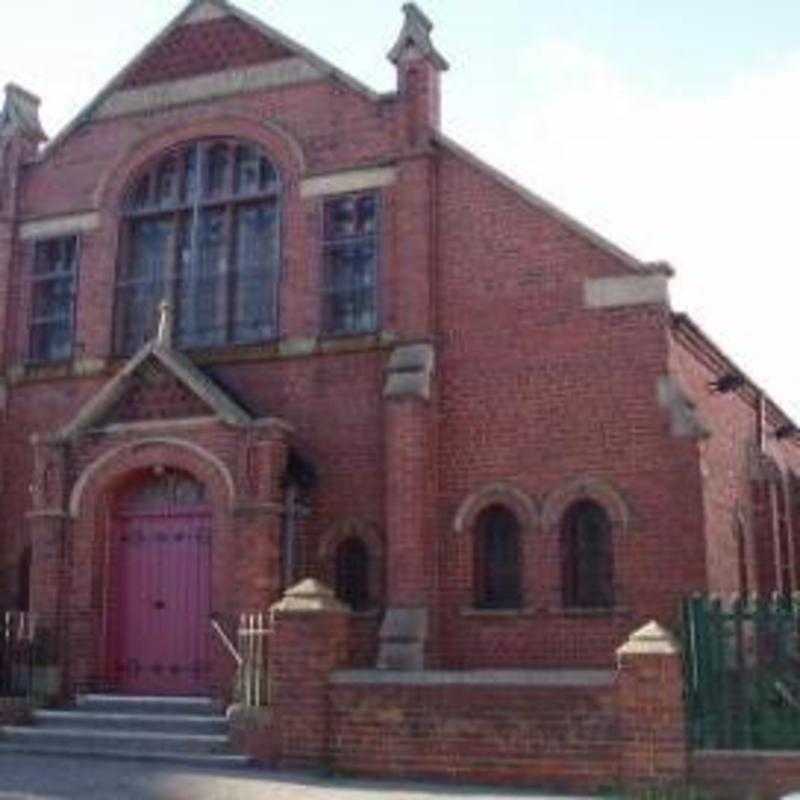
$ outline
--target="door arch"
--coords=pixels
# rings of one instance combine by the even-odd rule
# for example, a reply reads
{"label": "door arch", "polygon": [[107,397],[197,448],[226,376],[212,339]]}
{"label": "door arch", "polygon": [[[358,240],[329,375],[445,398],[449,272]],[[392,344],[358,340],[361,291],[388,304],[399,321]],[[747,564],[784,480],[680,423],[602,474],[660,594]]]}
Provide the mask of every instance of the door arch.
{"label": "door arch", "polygon": [[176,469],[159,467],[139,473],[117,492],[111,514],[112,593],[111,666],[115,686],[122,692],[136,694],[188,695],[208,692],[211,680],[208,622],[211,607],[210,586],[211,573],[212,513],[203,484],[187,473]]}

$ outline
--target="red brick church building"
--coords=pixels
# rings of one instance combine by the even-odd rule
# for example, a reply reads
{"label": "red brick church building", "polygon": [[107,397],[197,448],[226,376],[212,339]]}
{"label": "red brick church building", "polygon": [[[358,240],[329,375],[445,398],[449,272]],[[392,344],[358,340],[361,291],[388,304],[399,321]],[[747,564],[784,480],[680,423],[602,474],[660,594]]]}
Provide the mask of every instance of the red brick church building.
{"label": "red brick church building", "polygon": [[397,69],[397,91],[381,95],[225,0],[194,0],[50,142],[38,122],[38,98],[9,84],[0,118],[0,608],[30,608],[54,634],[66,698],[85,690],[140,694],[226,694],[231,668],[208,623],[270,608],[288,588],[311,576],[332,587],[349,609],[348,667],[426,673],[612,668],[617,646],[650,618],[674,626],[682,598],[694,591],[789,591],[800,588],[800,451],[795,424],[690,319],[670,308],[670,265],[641,262],[460,147],[440,129],[440,82],[449,65],[433,44],[431,22],[411,3],[390,59]]}

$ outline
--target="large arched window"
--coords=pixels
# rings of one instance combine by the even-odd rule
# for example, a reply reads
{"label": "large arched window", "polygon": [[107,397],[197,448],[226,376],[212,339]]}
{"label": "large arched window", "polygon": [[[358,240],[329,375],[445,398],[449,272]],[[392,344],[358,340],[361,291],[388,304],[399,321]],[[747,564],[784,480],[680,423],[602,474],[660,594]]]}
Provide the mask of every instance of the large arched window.
{"label": "large arched window", "polygon": [[369,608],[371,601],[369,588],[370,560],[368,548],[364,542],[358,537],[350,537],[339,543],[335,552],[335,589],[337,597],[349,606],[353,611],[362,611]]}
{"label": "large arched window", "polygon": [[476,527],[475,548],[476,602],[477,608],[497,609],[521,607],[521,599],[519,523],[515,515],[505,507],[498,505],[493,505],[483,511],[478,518]]}
{"label": "large arched window", "polygon": [[118,354],[131,354],[155,333],[159,301],[167,298],[174,310],[174,341],[183,348],[257,343],[277,336],[277,288],[279,272],[279,211],[280,185],[276,169],[255,145],[235,140],[213,139],[185,144],[168,152],[138,176],[126,197],[116,290],[115,349]]}
{"label": "large arched window", "polygon": [[610,518],[604,508],[592,500],[581,500],[570,506],[564,515],[562,529],[563,601],[566,608],[611,608],[614,604],[614,565]]}

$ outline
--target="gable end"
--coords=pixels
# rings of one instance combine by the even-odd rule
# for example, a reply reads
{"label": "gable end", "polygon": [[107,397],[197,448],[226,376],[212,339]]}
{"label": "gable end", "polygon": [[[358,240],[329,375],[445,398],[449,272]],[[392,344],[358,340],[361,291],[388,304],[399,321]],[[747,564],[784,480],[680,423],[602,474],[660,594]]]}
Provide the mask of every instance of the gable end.
{"label": "gable end", "polygon": [[118,89],[132,89],[230,69],[255,65],[292,57],[293,53],[281,44],[269,40],[252,26],[233,16],[219,18],[176,27],[140,61],[135,63],[119,84]]}

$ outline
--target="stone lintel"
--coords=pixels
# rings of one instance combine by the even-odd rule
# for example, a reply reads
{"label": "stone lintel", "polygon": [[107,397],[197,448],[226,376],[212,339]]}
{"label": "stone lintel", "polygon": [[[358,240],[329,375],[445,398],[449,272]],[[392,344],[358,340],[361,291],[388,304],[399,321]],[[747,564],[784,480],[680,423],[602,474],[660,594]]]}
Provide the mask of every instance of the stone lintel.
{"label": "stone lintel", "polygon": [[322,196],[347,193],[392,185],[396,180],[396,169],[392,167],[376,167],[367,169],[349,170],[333,174],[310,177],[303,180],[300,185],[300,191],[301,197],[307,199]]}
{"label": "stone lintel", "polygon": [[89,211],[36,220],[25,221],[20,224],[19,231],[20,239],[24,241],[49,238],[92,231],[100,227],[100,214],[95,211]]}
{"label": "stone lintel", "polygon": [[584,307],[596,309],[653,304],[669,305],[668,277],[661,275],[631,275],[620,277],[608,277],[585,280],[584,285]]}

